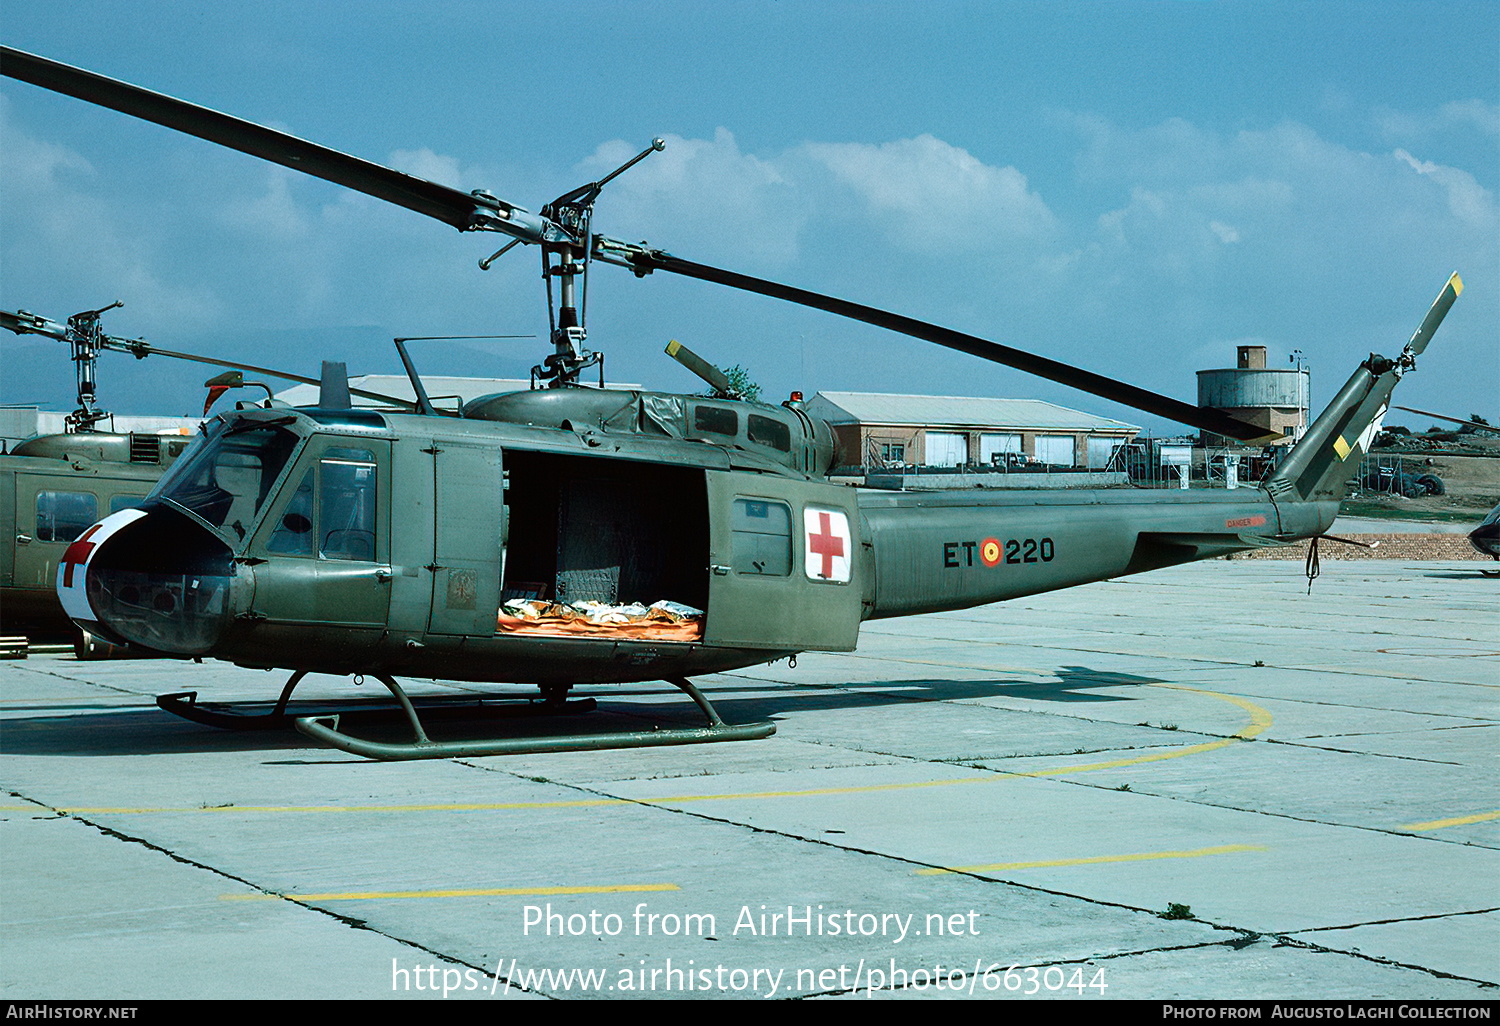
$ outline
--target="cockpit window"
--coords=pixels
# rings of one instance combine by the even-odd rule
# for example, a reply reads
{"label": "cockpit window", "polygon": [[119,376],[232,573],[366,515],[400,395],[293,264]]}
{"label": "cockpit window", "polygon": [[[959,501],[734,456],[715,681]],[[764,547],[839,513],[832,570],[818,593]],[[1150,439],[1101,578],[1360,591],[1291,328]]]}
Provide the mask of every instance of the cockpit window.
{"label": "cockpit window", "polygon": [[329,448],[321,461],[319,499],[320,553],[324,558],[370,561],[375,559],[377,482],[377,469],[374,453],[365,449]]}
{"label": "cockpit window", "polygon": [[266,549],[275,554],[369,562],[375,560],[378,495],[378,466],[375,453],[371,449],[329,446],[314,466],[309,466],[270,534]]}
{"label": "cockpit window", "polygon": [[153,497],[164,498],[193,513],[217,528],[227,528],[237,540],[244,538],[299,440],[298,435],[274,423],[257,427],[253,421],[241,420],[211,436],[174,466],[156,490]]}
{"label": "cockpit window", "polygon": [[315,539],[313,519],[314,469],[309,468],[272,533],[267,547],[271,553],[312,557],[315,553]]}

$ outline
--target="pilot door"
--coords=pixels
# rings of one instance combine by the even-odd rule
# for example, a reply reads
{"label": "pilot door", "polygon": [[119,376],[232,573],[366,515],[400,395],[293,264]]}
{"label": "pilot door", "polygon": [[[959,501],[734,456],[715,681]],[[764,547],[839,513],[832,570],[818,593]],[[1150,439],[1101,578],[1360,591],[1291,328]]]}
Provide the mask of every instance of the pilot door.
{"label": "pilot door", "polygon": [[255,613],[272,623],[385,628],[390,601],[389,519],[389,441],[340,436],[314,436],[283,484],[283,492],[262,524],[256,546],[261,562],[252,563],[256,579]]}
{"label": "pilot door", "polygon": [[766,649],[850,651],[856,647],[861,616],[864,569],[854,491],[848,488],[747,473],[707,471],[710,518],[709,593],[705,639],[708,644]]}

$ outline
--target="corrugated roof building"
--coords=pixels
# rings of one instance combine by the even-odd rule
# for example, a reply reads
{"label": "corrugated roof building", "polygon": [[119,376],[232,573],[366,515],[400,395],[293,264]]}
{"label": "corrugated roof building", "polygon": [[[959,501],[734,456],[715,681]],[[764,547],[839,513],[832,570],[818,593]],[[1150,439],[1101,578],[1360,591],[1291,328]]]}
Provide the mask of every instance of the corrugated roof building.
{"label": "corrugated roof building", "polygon": [[1059,466],[1101,468],[1107,465],[1114,450],[1140,433],[1140,427],[1037,400],[842,392],[819,392],[808,402],[808,412],[830,422],[840,443],[840,465],[870,468],[896,468],[902,466],[992,466],[1006,463],[1035,462]]}

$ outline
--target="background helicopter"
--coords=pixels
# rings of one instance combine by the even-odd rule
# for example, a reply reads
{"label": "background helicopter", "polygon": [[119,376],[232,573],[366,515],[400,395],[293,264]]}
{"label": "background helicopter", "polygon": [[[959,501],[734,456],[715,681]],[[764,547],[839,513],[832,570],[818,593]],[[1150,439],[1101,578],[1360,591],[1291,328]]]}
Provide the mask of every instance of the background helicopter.
{"label": "background helicopter", "polygon": [[[361,742],[312,717],[296,721],[302,731],[360,755],[400,758],[764,737],[771,724],[726,727],[687,678],[807,650],[852,650],[863,620],[970,606],[1322,534],[1402,375],[1413,367],[1463,286],[1454,274],[1398,359],[1367,358],[1276,473],[1259,490],[1228,493],[1077,492],[1066,496],[862,493],[827,482],[835,451],[831,429],[790,401],[778,408],[718,398],[580,387],[603,357],[586,347],[586,289],[591,262],[679,274],[832,312],[1020,369],[1227,437],[1263,439],[1263,429],[1043,357],[875,308],[681,259],[664,251],[591,233],[593,206],[607,182],[661,146],[658,141],[604,178],[564,194],[535,214],[482,191],[463,193],[159,94],[7,48],[0,51],[3,74],[134,115],[349,187],[466,230],[499,231],[513,240],[480,266],[520,243],[540,246],[554,349],[532,372],[548,388],[470,401],[456,417],[439,416],[406,359],[417,401],[414,416],[354,409],[327,396],[318,409],[245,410],[219,417],[200,444],[171,470],[141,509],[123,510],[93,526],[68,549],[57,575],[63,605],[79,624],[163,652],[294,670],[270,719],[279,723],[292,689],[306,672],[370,674],[383,681],[405,708],[417,740],[404,746]],[[690,694],[709,718],[709,728],[531,742],[430,743],[395,674],[534,683],[556,699],[574,684],[666,679]],[[599,598],[642,603],[659,599],[705,612],[667,630],[639,624],[568,628],[501,613],[506,598]],[[185,696],[164,696],[164,706],[207,722],[233,722]]]}
{"label": "background helicopter", "polygon": [[[30,437],[0,456],[0,634],[21,633],[35,638],[71,637],[80,658],[115,654],[118,648],[77,629],[64,613],[55,590],[56,569],[69,544],[101,516],[140,505],[162,474],[191,443],[192,436],[164,435],[153,431],[113,431],[113,415],[98,405],[98,355],[106,351],[127,353],[140,360],[154,355],[234,369],[205,384],[211,389],[204,411],[225,391],[244,386],[243,371],[317,385],[320,379],[152,346],[143,340],[107,335],[101,328],[101,315],[124,304],[117,302],[106,307],[73,314],[64,324],[26,311],[0,311],[0,328],[22,335],[37,335],[68,343],[76,370],[77,408],[64,419],[65,432]],[[403,400],[356,389],[355,393],[399,408]]]}

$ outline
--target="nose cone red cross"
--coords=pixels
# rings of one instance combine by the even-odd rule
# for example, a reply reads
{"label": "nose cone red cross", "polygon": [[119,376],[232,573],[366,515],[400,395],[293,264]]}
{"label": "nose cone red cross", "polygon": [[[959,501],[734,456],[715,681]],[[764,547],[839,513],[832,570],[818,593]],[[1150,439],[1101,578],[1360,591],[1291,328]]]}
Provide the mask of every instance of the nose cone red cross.
{"label": "nose cone red cross", "polygon": [[90,554],[95,547],[95,543],[88,540],[101,528],[102,524],[97,523],[90,527],[69,546],[62,559],[63,577],[63,587],[68,588],[73,587],[74,568],[81,566],[87,562]]}

